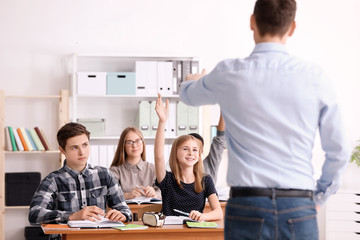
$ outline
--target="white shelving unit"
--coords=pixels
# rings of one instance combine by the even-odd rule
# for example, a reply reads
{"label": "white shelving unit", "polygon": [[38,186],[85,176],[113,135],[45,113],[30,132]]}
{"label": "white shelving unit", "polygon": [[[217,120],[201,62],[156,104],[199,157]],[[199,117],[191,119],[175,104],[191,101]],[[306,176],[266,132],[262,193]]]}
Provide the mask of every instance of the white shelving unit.
{"label": "white shelving unit", "polygon": [[[105,136],[97,137],[91,136],[91,145],[112,145],[116,147],[121,133],[126,127],[133,126],[137,127],[136,120],[138,114],[140,101],[156,101],[157,94],[141,95],[78,95],[77,72],[84,72],[92,73],[101,72],[135,72],[136,61],[149,61],[166,62],[173,61],[180,62],[199,61],[194,57],[153,57],[131,56],[94,56],[74,54],[70,56],[69,66],[71,77],[70,85],[71,89],[70,99],[71,103],[70,110],[70,120],[76,122],[81,118],[92,118],[105,119]],[[179,95],[176,93],[170,96],[162,96],[172,102],[179,102]],[[199,133],[203,135],[202,128],[202,108],[199,108]],[[150,137],[145,137],[147,147],[153,145],[154,141],[154,136]],[[166,138],[166,144],[169,146],[176,137]],[[180,71],[183,75],[184,68]],[[178,86],[174,86],[175,91]]]}
{"label": "white shelving unit", "polygon": [[[29,164],[34,165],[33,160],[41,157],[46,156],[47,161],[51,161],[52,159],[56,159],[59,161],[57,166],[61,166],[63,161],[63,157],[59,150],[39,151],[5,151],[5,123],[10,125],[17,121],[26,126],[29,119],[24,112],[18,112],[16,115],[17,119],[9,119],[5,115],[8,98],[9,100],[20,100],[25,109],[27,104],[31,104],[34,99],[38,102],[51,102],[51,105],[58,103],[57,110],[56,108],[57,115],[55,124],[49,124],[57,127],[53,131],[57,131],[59,127],[68,122],[69,90],[61,90],[59,95],[37,96],[9,96],[5,95],[4,91],[0,89],[0,180],[0,240],[10,239],[13,236],[6,236],[11,233],[5,227],[5,215],[7,211],[23,211],[29,208],[29,206],[6,206],[5,201],[6,198],[5,193],[5,172],[9,172],[5,169],[9,169],[12,171],[26,171]],[[41,111],[34,113],[34,119],[41,118],[46,120],[44,121],[52,121],[52,115],[48,112]],[[23,222],[27,223],[27,216],[25,220],[23,214],[17,212],[10,217],[17,219],[19,223]],[[6,159],[17,162],[16,167],[7,167],[10,162],[6,161]],[[24,229],[24,227],[20,223],[18,227]],[[56,170],[56,168],[52,169],[45,169],[48,171]],[[19,104],[14,103],[9,105],[11,106]],[[44,162],[42,165],[47,166]]]}

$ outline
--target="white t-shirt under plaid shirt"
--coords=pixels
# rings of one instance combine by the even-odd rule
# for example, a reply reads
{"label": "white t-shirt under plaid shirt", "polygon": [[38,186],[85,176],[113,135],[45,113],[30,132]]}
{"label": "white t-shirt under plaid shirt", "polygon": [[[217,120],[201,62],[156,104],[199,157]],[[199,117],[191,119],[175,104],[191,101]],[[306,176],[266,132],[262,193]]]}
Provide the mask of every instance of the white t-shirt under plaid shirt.
{"label": "white t-shirt under plaid shirt", "polygon": [[68,221],[69,216],[73,213],[78,211],[87,206],[97,206],[105,211],[107,206],[112,209],[116,209],[123,213],[126,217],[127,221],[131,220],[131,210],[127,205],[121,188],[114,177],[107,168],[97,166],[93,167],[89,164],[82,172],[78,172],[68,167],[65,160],[64,166],[58,170],[51,173],[45,178],[41,182],[33,197],[30,207],[29,216],[29,222],[37,224],[44,223],[64,223]]}

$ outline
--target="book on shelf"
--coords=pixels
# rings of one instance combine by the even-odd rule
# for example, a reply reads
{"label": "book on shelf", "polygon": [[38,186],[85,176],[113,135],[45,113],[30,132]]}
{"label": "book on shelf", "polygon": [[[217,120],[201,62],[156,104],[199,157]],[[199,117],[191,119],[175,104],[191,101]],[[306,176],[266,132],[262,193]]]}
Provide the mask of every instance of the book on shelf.
{"label": "book on shelf", "polygon": [[113,227],[113,228],[121,230],[138,230],[147,229],[148,227],[148,226],[136,224],[132,224],[130,223],[128,224],[124,225],[126,226],[118,227]]}
{"label": "book on shelf", "polygon": [[32,145],[28,136],[24,127],[20,127],[20,130],[27,146],[28,150],[29,151],[33,151],[34,149]]}
{"label": "book on shelf", "polygon": [[40,131],[50,151],[51,150],[53,149],[50,143],[46,137],[46,135],[45,135],[43,130],[40,129]]}
{"label": "book on shelf", "polygon": [[119,227],[123,227],[125,226],[123,222],[119,221],[112,221],[107,218],[103,217],[102,216],[100,220],[95,219],[97,220],[93,221],[87,220],[78,220],[68,221],[68,226],[74,228],[106,228]]}
{"label": "book on shelf", "polygon": [[21,141],[18,133],[16,129],[14,128],[12,128],[16,143],[17,147],[19,151],[24,151],[24,148]]}
{"label": "book on shelf", "polygon": [[137,197],[135,198],[126,200],[126,203],[131,204],[162,204],[162,203],[161,199],[149,197]]}
{"label": "book on shelf", "polygon": [[49,148],[45,140],[43,135],[38,127],[35,127],[34,129],[36,132],[41,142],[44,147],[45,150],[49,150]]}
{"label": "book on shelf", "polygon": [[8,127],[11,140],[12,147],[12,151],[17,151],[17,148],[14,133],[13,135],[13,130],[11,126]]}
{"label": "book on shelf", "polygon": [[16,130],[18,134],[24,149],[24,151],[29,151],[29,150],[26,143],[23,135],[20,128],[17,128]]}
{"label": "book on shelf", "polygon": [[40,140],[40,139],[37,134],[34,128],[33,128],[29,130],[31,136],[35,144],[38,151],[44,151],[45,149]]}
{"label": "book on shelf", "polygon": [[36,151],[39,149],[37,149],[35,144],[32,138],[28,129],[26,127],[25,131],[27,135],[33,150],[31,151]]}
{"label": "book on shelf", "polygon": [[4,129],[5,133],[5,150],[8,151],[12,151],[13,149],[12,150],[12,145],[9,131],[9,127],[5,127]]}

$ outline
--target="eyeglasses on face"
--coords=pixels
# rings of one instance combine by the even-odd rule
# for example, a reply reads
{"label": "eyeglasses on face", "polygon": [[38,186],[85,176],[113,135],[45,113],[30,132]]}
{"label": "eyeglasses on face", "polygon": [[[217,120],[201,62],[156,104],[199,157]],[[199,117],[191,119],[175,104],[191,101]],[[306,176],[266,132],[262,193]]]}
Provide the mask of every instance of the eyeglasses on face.
{"label": "eyeglasses on face", "polygon": [[125,143],[127,146],[133,146],[135,143],[135,145],[139,145],[143,143],[143,140],[142,139],[138,139],[134,141],[130,140],[126,140]]}

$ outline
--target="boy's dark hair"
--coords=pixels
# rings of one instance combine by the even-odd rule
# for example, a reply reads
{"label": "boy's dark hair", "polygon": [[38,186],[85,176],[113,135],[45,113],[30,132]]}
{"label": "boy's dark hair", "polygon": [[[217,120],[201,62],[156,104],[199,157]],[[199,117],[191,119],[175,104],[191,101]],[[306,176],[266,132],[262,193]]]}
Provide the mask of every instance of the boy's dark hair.
{"label": "boy's dark hair", "polygon": [[198,139],[202,142],[202,145],[204,145],[204,141],[201,135],[200,135],[196,133],[191,133],[187,135],[190,135]]}
{"label": "boy's dark hair", "polygon": [[272,36],[282,36],[286,33],[290,26],[293,21],[294,21],[296,13],[296,0],[257,0],[254,9],[254,15],[257,27],[259,31],[260,36],[264,36],[269,33]]}
{"label": "boy's dark hair", "polygon": [[75,122],[71,122],[64,125],[64,126],[60,128],[57,134],[57,140],[60,147],[65,150],[67,140],[72,137],[84,134],[90,139],[90,132],[86,130],[86,127],[81,124]]}

